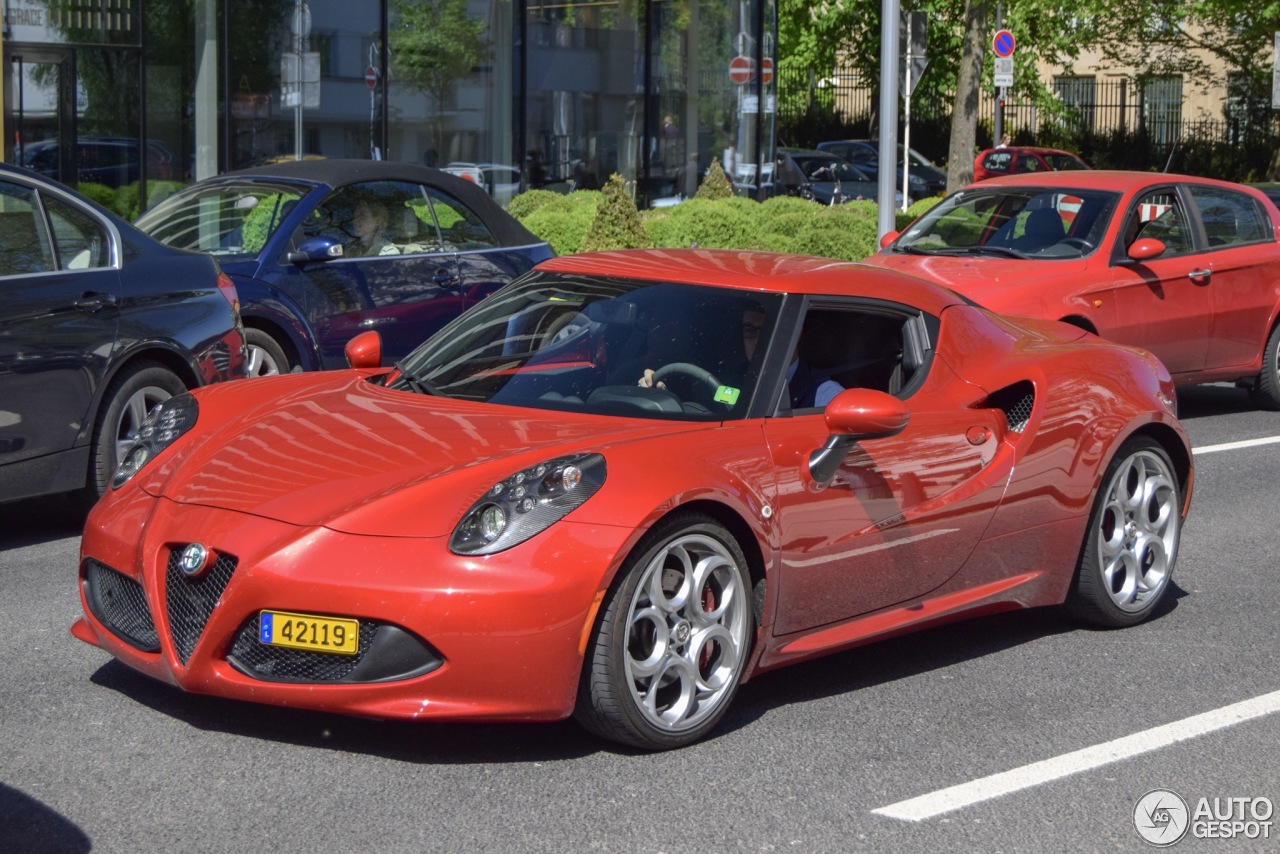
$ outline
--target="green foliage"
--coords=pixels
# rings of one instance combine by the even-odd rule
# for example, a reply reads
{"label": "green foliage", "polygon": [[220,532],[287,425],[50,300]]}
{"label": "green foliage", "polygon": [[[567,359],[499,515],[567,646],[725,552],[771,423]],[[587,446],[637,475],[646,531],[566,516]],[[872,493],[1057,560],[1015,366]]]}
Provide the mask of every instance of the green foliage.
{"label": "green foliage", "polygon": [[695,197],[712,200],[728,198],[734,196],[734,189],[718,160],[713,160],[705,178],[698,188]]}
{"label": "green foliage", "polygon": [[553,203],[557,200],[564,198],[563,194],[543,189],[531,189],[519,194],[510,200],[506,208],[507,212],[517,219],[522,220],[546,204]]}
{"label": "green foliage", "polygon": [[78,192],[102,206],[114,212],[115,208],[116,191],[112,188],[99,183],[82,182],[77,184],[75,188]]}
{"label": "green foliage", "polygon": [[613,173],[601,192],[602,198],[591,225],[583,239],[581,252],[620,249],[643,248],[650,246],[651,242],[621,175]]}
{"label": "green foliage", "polygon": [[566,195],[548,192],[552,199],[547,199],[525,217],[518,217],[531,232],[548,242],[557,254],[572,254],[582,251],[583,241],[592,224],[604,195],[599,191],[575,191]]}
{"label": "green foliage", "polygon": [[646,227],[654,245],[660,247],[687,247],[753,249],[767,249],[760,236],[759,217],[760,205],[752,200],[739,197],[709,199],[696,197],[670,207],[651,210],[644,213]]}
{"label": "green foliage", "polygon": [[[797,199],[773,199],[761,205],[761,230],[770,250],[848,260],[858,260],[872,254],[877,249],[877,208],[874,202],[863,201],[834,206],[823,206]],[[794,204],[779,205],[775,202],[797,202],[810,207],[806,209]]]}
{"label": "green foliage", "polygon": [[909,225],[937,204],[943,197],[935,196],[918,200],[910,205],[905,213],[899,209],[895,214],[895,230],[901,232]]}
{"label": "green foliage", "polygon": [[[140,194],[139,181],[119,187],[115,192],[113,207],[121,216],[131,221],[140,216],[143,211],[140,204]],[[183,188],[183,183],[172,181],[156,181],[147,181],[147,208],[154,206],[168,196]]]}

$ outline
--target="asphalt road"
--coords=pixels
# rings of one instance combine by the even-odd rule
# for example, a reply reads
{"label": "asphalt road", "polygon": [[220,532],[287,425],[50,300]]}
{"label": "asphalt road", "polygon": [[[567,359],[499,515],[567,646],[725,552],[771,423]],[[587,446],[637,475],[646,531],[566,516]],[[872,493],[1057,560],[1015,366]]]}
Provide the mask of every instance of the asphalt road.
{"label": "asphalt road", "polygon": [[[0,505],[0,852],[206,852],[590,851],[685,852],[752,851],[1148,851],[1134,824],[1135,805],[1152,789],[1176,792],[1194,813],[1203,797],[1211,810],[1245,812],[1239,831],[1258,838],[1195,838],[1194,826],[1175,851],[1280,851],[1280,815],[1260,817],[1280,796],[1280,659],[1275,598],[1280,532],[1274,485],[1280,481],[1280,444],[1214,446],[1280,436],[1280,414],[1253,412],[1240,391],[1215,385],[1181,395],[1182,416],[1197,449],[1196,496],[1177,562],[1175,599],[1154,621],[1123,631],[1084,630],[1048,611],[1022,612],[932,630],[768,674],[746,685],[716,735],[685,750],[650,756],[610,747],[566,723],[489,726],[371,722],[190,696],[138,675],[68,635],[79,608],[75,582],[77,522],[58,499]],[[955,785],[964,788],[929,802],[945,810],[918,820],[896,817],[902,803]]]}

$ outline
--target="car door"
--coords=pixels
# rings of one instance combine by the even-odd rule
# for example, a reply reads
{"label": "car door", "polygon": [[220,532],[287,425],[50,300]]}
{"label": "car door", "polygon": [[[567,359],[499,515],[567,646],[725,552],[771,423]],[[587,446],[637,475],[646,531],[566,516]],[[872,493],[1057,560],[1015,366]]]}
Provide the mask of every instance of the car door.
{"label": "car door", "polygon": [[1,467],[70,450],[92,417],[89,408],[116,346],[120,284],[109,230],[95,217],[63,200],[15,182],[0,181],[0,460]]}
{"label": "car door", "polygon": [[[996,410],[958,410],[930,406],[931,395],[910,395],[912,414],[907,428],[895,437],[859,441],[826,487],[817,489],[805,473],[809,455],[828,438],[822,409],[800,409],[765,421],[765,434],[775,468],[780,472],[777,514],[783,556],[779,574],[775,631],[781,635],[844,620],[916,598],[940,586],[959,570],[986,528],[1008,481],[1011,457],[998,454],[1001,413]],[[878,351],[902,362],[903,330],[912,327],[910,315],[825,306],[810,310],[794,360],[803,367],[811,361],[820,369],[823,356],[803,341],[835,315],[837,361],[863,364]],[[844,387],[863,386],[893,391],[895,373],[835,371]],[[925,380],[918,375],[908,383],[907,393]],[[862,344],[862,354],[848,354],[848,346]],[[868,316],[876,322],[868,333]]]}
{"label": "car door", "polygon": [[460,249],[441,234],[433,208],[433,188],[405,181],[373,181],[343,186],[319,202],[292,242],[298,246],[309,236],[324,235],[341,241],[343,248],[340,257],[304,263],[294,268],[303,281],[301,302],[317,339],[324,368],[345,367],[344,346],[354,336],[370,329],[381,334],[384,364],[398,360],[456,316],[471,303],[464,292],[458,258]]}
{"label": "car door", "polygon": [[1205,368],[1210,370],[1250,364],[1258,358],[1268,336],[1270,320],[1280,298],[1280,253],[1270,216],[1259,201],[1248,194],[1220,186],[1192,184],[1188,186],[1193,204],[1201,222],[1206,242],[1204,265],[1211,277],[1206,287],[1212,312]]}
{"label": "car door", "polygon": [[[1206,262],[1206,253],[1197,245],[1186,200],[1174,185],[1159,185],[1136,193],[1127,208],[1119,211],[1123,224],[1118,231],[1108,270],[1114,304],[1114,328],[1100,331],[1106,337],[1153,351],[1174,375],[1195,373],[1205,367],[1211,319],[1210,285],[1211,271]],[[1138,261],[1127,257],[1128,248],[1143,238],[1153,238],[1164,243],[1164,251],[1156,257]]]}

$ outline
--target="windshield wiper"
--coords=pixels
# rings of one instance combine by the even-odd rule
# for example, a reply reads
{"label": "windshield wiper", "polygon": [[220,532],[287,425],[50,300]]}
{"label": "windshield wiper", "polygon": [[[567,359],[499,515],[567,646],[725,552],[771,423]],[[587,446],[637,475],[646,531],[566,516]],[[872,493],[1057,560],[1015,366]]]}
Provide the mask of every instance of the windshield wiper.
{"label": "windshield wiper", "polygon": [[956,254],[979,255],[993,255],[1012,258],[1025,259],[1026,255],[1010,248],[997,246],[982,245],[956,250]]}
{"label": "windshield wiper", "polygon": [[417,377],[405,368],[403,361],[396,364],[396,368],[400,371],[399,380],[403,380],[414,392],[428,396],[444,396],[440,390],[428,382]]}

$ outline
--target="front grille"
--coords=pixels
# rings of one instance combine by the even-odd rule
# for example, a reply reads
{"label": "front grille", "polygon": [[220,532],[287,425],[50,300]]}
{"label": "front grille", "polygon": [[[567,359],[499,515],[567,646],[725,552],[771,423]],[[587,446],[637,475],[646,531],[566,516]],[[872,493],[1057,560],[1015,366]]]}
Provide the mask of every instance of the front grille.
{"label": "front grille", "polygon": [[218,602],[237,565],[236,558],[219,554],[215,563],[208,571],[197,577],[187,576],[179,566],[183,545],[172,547],[167,563],[165,593],[170,633],[180,661],[186,665],[214,608]]}
{"label": "front grille", "polygon": [[87,561],[85,575],[86,599],[93,614],[105,627],[122,640],[141,651],[154,652],[159,650],[158,634],[141,585],[133,579],[92,559]]}
{"label": "front grille", "polygon": [[395,625],[359,618],[359,641],[357,655],[346,655],[299,650],[260,643],[259,638],[259,615],[254,615],[241,626],[228,656],[228,661],[242,673],[264,681],[306,683],[365,683],[391,681],[416,677],[435,670],[443,664],[443,659],[435,649],[406,630]]}

